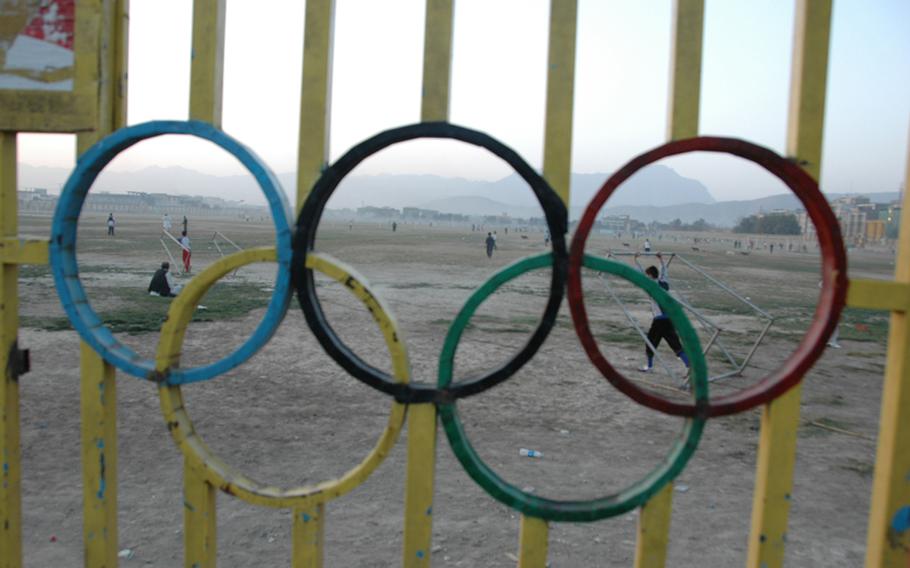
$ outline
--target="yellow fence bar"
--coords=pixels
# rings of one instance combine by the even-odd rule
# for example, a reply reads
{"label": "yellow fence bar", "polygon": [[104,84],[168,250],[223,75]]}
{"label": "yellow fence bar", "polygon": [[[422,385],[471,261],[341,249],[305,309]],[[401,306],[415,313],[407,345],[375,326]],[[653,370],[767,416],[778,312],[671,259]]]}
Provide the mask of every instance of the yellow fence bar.
{"label": "yellow fence bar", "polygon": [[112,51],[110,64],[112,85],[110,90],[111,102],[110,108],[112,125],[112,131],[127,125],[128,77],[129,21],[129,0],[115,0],[112,36],[116,49]]}
{"label": "yellow fence bar", "polygon": [[334,0],[308,0],[306,4],[302,80],[301,89],[296,211],[300,210],[311,188],[327,164],[329,149],[332,51],[334,29]]}
{"label": "yellow fence bar", "polygon": [[[2,462],[0,470],[0,568],[20,568],[22,564],[21,533],[21,479],[18,375],[12,371],[16,368],[10,364],[10,357],[15,355],[18,327],[18,266],[7,261],[5,257],[0,259],[0,367],[3,371],[0,389],[0,458]],[[15,238],[18,229],[17,196],[17,140],[15,132],[0,132],[0,237]]]}
{"label": "yellow fence bar", "polygon": [[577,20],[577,0],[551,0],[550,9],[548,63],[543,168],[543,175],[568,206],[569,200],[571,173],[575,67],[575,55]]}
{"label": "yellow fence bar", "polygon": [[[543,167],[543,175],[568,207],[569,203],[571,176],[575,65],[575,52],[577,29],[577,0],[551,0],[550,7],[548,61]],[[522,516],[520,523],[519,548],[519,566],[526,567],[546,566],[548,527],[546,521]]]}
{"label": "yellow fence bar", "polygon": [[184,460],[184,564],[185,568],[212,568],[216,567],[217,543],[216,492],[214,487],[199,474],[188,460]]}
{"label": "yellow fence bar", "polygon": [[81,64],[88,66],[97,66],[92,73],[87,73],[86,78],[97,76],[97,123],[93,131],[79,133],[77,137],[77,155],[80,155],[101,138],[126,124],[128,42],[128,0],[103,0],[102,23],[98,45],[100,54],[81,54]]}
{"label": "yellow fence bar", "polygon": [[802,385],[798,385],[762,409],[761,428],[758,450],[756,480],[753,502],[747,566],[752,568],[778,567],[783,565],[796,452],[798,423]]}
{"label": "yellow fence bar", "polygon": [[[83,531],[86,566],[91,568],[116,566],[118,525],[117,512],[117,449],[115,372],[113,368],[104,362],[84,341],[81,345],[81,390],[83,493]],[[96,60],[98,81],[97,120],[95,130],[77,134],[77,155],[81,154],[104,136],[125,125],[126,115],[126,94],[128,19],[128,0],[104,0],[99,44],[101,53],[83,60]]]}
{"label": "yellow fence bar", "polygon": [[[415,404],[408,407],[408,435],[403,552],[403,565],[407,568],[430,567],[432,560],[432,532],[437,426],[437,412],[434,404]],[[421,121],[448,121],[449,110],[454,10],[454,0],[426,0],[421,108]]]}
{"label": "yellow fence bar", "polygon": [[[747,566],[751,568],[776,568],[783,565],[791,493],[796,455],[797,434],[799,421],[801,388],[796,387],[765,407],[762,414]],[[831,0],[798,0],[796,7],[787,144],[787,154],[793,157],[817,180],[820,174],[822,141],[831,13]]]}
{"label": "yellow fence bar", "polygon": [[421,120],[425,122],[448,120],[449,113],[451,64],[452,58],[454,0],[427,0],[426,7],[423,68]]}
{"label": "yellow fence bar", "polygon": [[[226,9],[226,0],[194,0],[191,75],[189,105],[189,118],[210,123],[220,129],[222,123],[223,80]],[[216,490],[194,467],[190,460],[184,460],[184,568],[215,568],[217,555]]]}
{"label": "yellow fence bar", "polygon": [[[670,89],[667,136],[670,140],[694,137],[698,135],[704,11],[704,0],[676,0],[673,5],[673,31],[670,61]],[[674,485],[671,481],[641,509],[637,527],[636,549],[634,567],[639,568],[659,568],[665,567],[671,522]]]}
{"label": "yellow fence bar", "polygon": [[194,0],[191,77],[190,88],[189,118],[209,122],[220,129],[222,122],[222,99],[226,6],[226,0]]}
{"label": "yellow fence bar", "polygon": [[902,282],[850,279],[847,297],[847,305],[856,308],[898,311],[910,311],[910,284]]}
{"label": "yellow fence bar", "polygon": [[407,469],[405,493],[405,514],[403,556],[403,564],[406,568],[431,567],[432,513],[434,486],[437,416],[436,407],[432,404],[414,404],[408,408],[408,428]]}
{"label": "yellow fence bar", "polygon": [[102,360],[89,345],[83,342],[81,346],[81,421],[84,519],[83,530],[85,566],[89,568],[113,567],[117,565],[118,544],[117,503],[118,482],[117,475],[117,406],[115,371],[113,367]]}
{"label": "yellow fence bar", "polygon": [[548,525],[546,521],[541,519],[522,515],[520,523],[519,557],[518,568],[545,568],[549,565],[547,561],[548,553]]}
{"label": "yellow fence bar", "polygon": [[321,503],[309,508],[297,508],[293,510],[292,544],[292,568],[319,568],[323,567],[324,551],[325,505]]}
{"label": "yellow fence bar", "polygon": [[672,483],[669,483],[640,508],[640,515],[638,520],[635,559],[634,568],[662,568],[666,565],[667,550],[672,510],[672,500],[674,487]]}
{"label": "yellow fence bar", "polygon": [[704,0],[676,0],[673,5],[673,25],[668,127],[668,139],[674,140],[692,137],[698,134],[704,15]]}
{"label": "yellow fence bar", "polygon": [[[891,316],[878,439],[867,543],[866,568],[905,568],[910,565],[910,479],[910,362],[907,357],[910,346],[910,318],[906,312],[894,312]],[[904,193],[895,280],[906,289],[910,282],[910,211],[910,199]],[[908,161],[906,171],[910,174],[910,150],[908,150]]]}
{"label": "yellow fence bar", "polygon": [[48,241],[39,239],[22,239],[14,237],[2,237],[0,240],[0,261],[9,264],[47,264],[49,261],[49,256]]}
{"label": "yellow fence bar", "polygon": [[795,28],[791,75],[791,90],[786,148],[789,156],[794,157],[816,180],[820,180],[823,128],[825,108],[828,56],[832,5],[831,0],[798,0],[796,5]]}

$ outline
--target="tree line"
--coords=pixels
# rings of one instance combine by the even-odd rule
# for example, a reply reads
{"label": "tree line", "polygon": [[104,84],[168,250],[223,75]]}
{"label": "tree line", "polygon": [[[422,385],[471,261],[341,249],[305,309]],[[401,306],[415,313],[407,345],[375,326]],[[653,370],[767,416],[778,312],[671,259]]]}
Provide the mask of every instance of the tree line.
{"label": "tree line", "polygon": [[737,225],[733,229],[735,233],[767,234],[776,235],[797,235],[801,234],[799,223],[795,215],[786,213],[779,214],[757,215],[752,215],[740,219]]}

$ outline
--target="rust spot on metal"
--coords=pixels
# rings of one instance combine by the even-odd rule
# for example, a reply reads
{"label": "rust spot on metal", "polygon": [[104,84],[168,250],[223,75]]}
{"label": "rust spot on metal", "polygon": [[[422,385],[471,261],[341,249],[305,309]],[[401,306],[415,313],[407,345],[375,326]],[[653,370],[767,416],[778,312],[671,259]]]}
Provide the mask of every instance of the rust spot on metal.
{"label": "rust spot on metal", "polygon": [[152,370],[146,375],[146,379],[152,382],[160,384],[164,383],[167,379],[169,375],[169,371],[165,370],[165,371]]}

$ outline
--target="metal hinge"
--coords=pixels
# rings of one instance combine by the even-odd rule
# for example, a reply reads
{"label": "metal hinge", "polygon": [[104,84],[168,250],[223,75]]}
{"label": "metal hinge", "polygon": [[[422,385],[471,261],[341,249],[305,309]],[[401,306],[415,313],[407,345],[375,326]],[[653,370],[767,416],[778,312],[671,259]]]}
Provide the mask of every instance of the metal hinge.
{"label": "metal hinge", "polygon": [[28,349],[20,350],[18,347],[18,342],[14,342],[9,352],[7,368],[8,375],[12,380],[17,381],[19,377],[30,371],[30,353]]}

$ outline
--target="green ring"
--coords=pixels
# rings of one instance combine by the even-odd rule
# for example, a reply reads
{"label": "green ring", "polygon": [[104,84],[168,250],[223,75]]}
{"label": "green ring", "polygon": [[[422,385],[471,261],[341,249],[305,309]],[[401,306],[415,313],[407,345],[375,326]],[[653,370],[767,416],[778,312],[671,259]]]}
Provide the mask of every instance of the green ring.
{"label": "green ring", "polygon": [[[618,493],[585,501],[564,501],[544,498],[524,492],[504,480],[482,461],[470,443],[458,415],[457,402],[438,403],[439,413],[449,442],[456,456],[469,475],[493,498],[526,515],[552,521],[575,522],[591,522],[619,515],[642,505],[681,472],[696,449],[706,421],[704,415],[686,419],[683,431],[666,457],[650,474]],[[696,332],[677,302],[653,281],[627,265],[585,254],[583,265],[587,268],[621,277],[640,287],[659,304],[676,328],[691,365],[693,392],[697,406],[708,402],[707,367]],[[503,284],[531,270],[552,266],[552,255],[548,253],[524,258],[499,271],[473,293],[450,326],[441,354],[439,364],[438,387],[444,388],[451,384],[455,353],[464,329],[478,307]]]}

